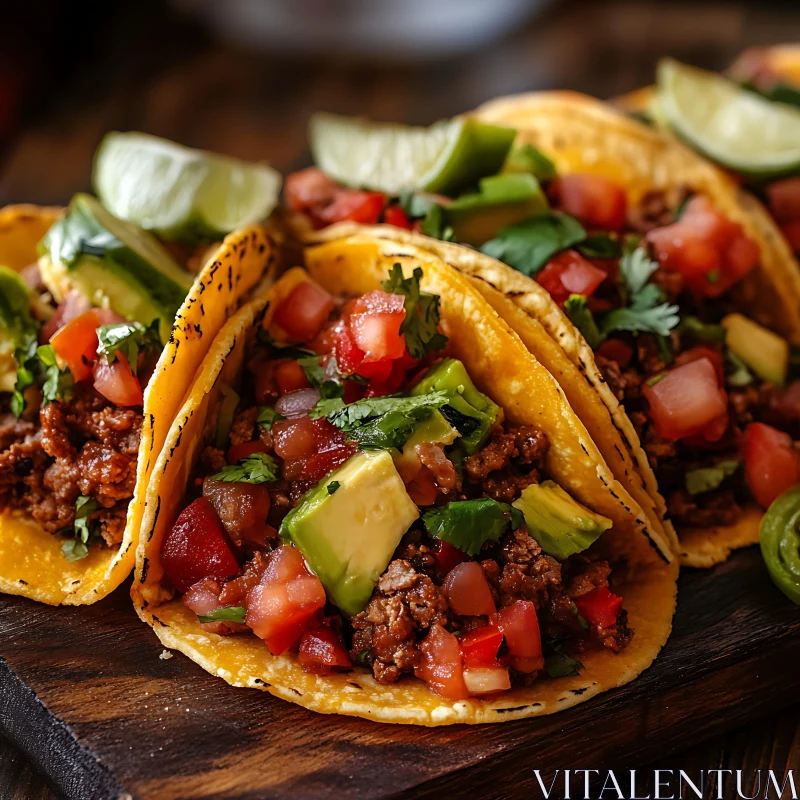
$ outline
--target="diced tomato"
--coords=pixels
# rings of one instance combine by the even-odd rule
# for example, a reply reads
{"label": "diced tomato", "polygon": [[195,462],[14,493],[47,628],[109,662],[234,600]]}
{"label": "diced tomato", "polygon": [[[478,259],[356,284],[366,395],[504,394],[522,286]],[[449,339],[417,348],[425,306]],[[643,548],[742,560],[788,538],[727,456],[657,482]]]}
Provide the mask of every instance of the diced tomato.
{"label": "diced tomato", "polygon": [[642,392],[649,405],[650,413],[657,434],[664,438],[676,440],[698,433],[711,423],[727,413],[727,399],[724,391],[720,388],[714,366],[709,358],[705,357],[674,368],[667,373],[665,377],[653,385],[643,385]]}
{"label": "diced tomato", "polygon": [[800,218],[791,222],[786,223],[781,226],[781,229],[791,249],[796,253],[800,253]]}
{"label": "diced tomato", "polygon": [[399,205],[391,205],[384,210],[384,221],[385,223],[402,229],[411,230],[412,226],[411,222],[405,211]]}
{"label": "diced tomato", "polygon": [[357,345],[348,328],[343,323],[336,326],[336,336],[334,349],[337,365],[342,374],[350,375],[354,373],[364,359],[365,353]]}
{"label": "diced tomato", "polygon": [[749,424],[745,432],[743,447],[746,481],[757,502],[765,509],[779,496],[800,482],[800,453],[794,448],[791,436],[759,421]]}
{"label": "diced tomato", "polygon": [[681,218],[672,224],[650,231],[645,238],[652,244],[655,255],[661,267],[681,274],[689,288],[700,296],[716,297],[722,294],[746,275],[757,265],[760,255],[758,246],[745,233],[742,226],[727,219],[714,208],[706,196],[695,196],[688,204]]}
{"label": "diced tomato", "polygon": [[275,367],[275,378],[280,394],[285,394],[303,389],[310,388],[311,385],[303,369],[297,360],[280,360]]}
{"label": "diced tomato", "polygon": [[443,587],[451,610],[457,614],[467,616],[477,616],[495,614],[496,608],[484,571],[478,563],[473,561],[469,561],[457,565],[446,576],[443,583]]}
{"label": "diced tomato", "polygon": [[377,397],[384,396],[398,392],[404,383],[406,378],[406,367],[403,367],[403,359],[391,360],[391,370],[389,375],[385,381],[372,381],[368,386],[364,397]]}
{"label": "diced tomato", "polygon": [[382,193],[362,190],[341,188],[337,193],[332,202],[317,212],[317,217],[326,224],[331,224],[343,221],[350,221],[362,224],[376,224],[380,218],[386,199]]}
{"label": "diced tomato", "polygon": [[304,281],[295,287],[283,301],[279,304],[274,313],[273,320],[287,335],[291,340],[304,342],[312,340],[318,333],[334,308],[333,300],[330,294],[317,284],[311,281]]}
{"label": "diced tomato", "polygon": [[356,454],[358,449],[356,443],[347,443],[340,447],[316,454],[307,460],[302,471],[302,479],[318,482],[345,463],[351,457]]}
{"label": "diced tomato", "polygon": [[385,359],[381,361],[367,362],[362,362],[357,369],[356,373],[361,377],[373,382],[382,383],[388,380],[392,373],[393,363],[391,359]]}
{"label": "diced tomato", "polygon": [[605,230],[618,230],[623,227],[626,217],[626,196],[621,186],[612,179],[597,175],[586,174],[565,175],[557,180],[552,190],[557,197],[561,208],[566,212],[576,217],[589,227]]}
{"label": "diced tomato", "polygon": [[628,367],[633,356],[633,347],[623,340],[616,338],[609,338],[601,344],[597,351],[601,355],[614,361],[622,368]]}
{"label": "diced tomato", "polygon": [[316,447],[315,430],[313,421],[306,417],[284,420],[278,420],[273,424],[272,431],[275,451],[278,456],[286,460],[308,458],[314,454]]}
{"label": "diced tomato", "polygon": [[772,213],[780,224],[800,220],[800,177],[792,177],[773,182],[767,186],[766,191],[769,206]]}
{"label": "diced tomato", "polygon": [[239,546],[245,543],[264,544],[268,535],[272,529],[267,523],[271,502],[269,490],[266,484],[253,484],[249,483],[220,481],[207,477],[203,483],[203,496],[207,498],[212,505],[231,539]]}
{"label": "diced tomato", "polygon": [[208,500],[202,496],[184,509],[165,538],[161,552],[162,566],[167,576],[178,591],[184,593],[193,585],[205,577],[223,580],[239,574],[240,568],[227,534],[219,518]]}
{"label": "diced tomato", "polygon": [[260,439],[232,445],[227,452],[226,459],[229,464],[233,464],[256,453],[271,453],[271,448],[267,444]]}
{"label": "diced tomato", "polygon": [[87,379],[92,376],[92,364],[96,360],[98,343],[97,328],[103,325],[123,322],[124,318],[109,309],[93,308],[68,321],[55,331],[49,339],[59,360],[70,370],[76,383]]}
{"label": "diced tomato", "polygon": [[606,273],[592,264],[575,251],[569,250],[554,256],[541,272],[536,277],[537,282],[546,289],[553,299],[559,304],[563,304],[571,294],[581,294],[590,297],[606,277]]}
{"label": "diced tomato", "polygon": [[420,466],[420,468],[416,474],[406,485],[406,490],[412,500],[416,505],[421,507],[433,505],[438,497],[439,491],[435,481],[435,478],[431,470],[424,466]]}
{"label": "diced tomato", "polygon": [[[221,601],[220,596],[223,589],[223,583],[212,578],[204,578],[189,588],[182,598],[183,603],[198,616],[204,616],[230,605]],[[222,635],[229,635],[233,633],[248,631],[246,626],[229,620],[220,620],[211,622],[201,623],[201,629],[206,632]]]}
{"label": "diced tomato", "polygon": [[722,353],[720,350],[709,345],[698,345],[680,353],[675,359],[675,365],[679,366],[693,362],[703,358],[709,359],[714,367],[716,376],[720,386],[724,387],[725,380],[724,369],[724,361]]}
{"label": "diced tomato", "polygon": [[461,649],[465,667],[491,666],[497,663],[498,652],[503,640],[503,633],[495,625],[486,625],[473,630],[460,640]]}
{"label": "diced tomato", "polygon": [[332,325],[324,326],[319,333],[310,344],[310,349],[321,356],[329,355],[334,353],[339,325]]}
{"label": "diced tomato", "polygon": [[623,598],[613,593],[606,586],[599,586],[588,593],[575,598],[574,601],[579,613],[590,625],[604,628],[608,628],[614,625],[622,608]]}
{"label": "diced tomato", "polygon": [[357,401],[363,398],[365,393],[365,388],[362,383],[352,380],[346,380],[343,382],[344,392],[343,398],[344,403],[349,404]]}
{"label": "diced tomato", "polygon": [[341,641],[330,626],[321,625],[305,632],[302,637],[298,654],[299,661],[304,671],[315,674],[327,675],[336,670],[352,668],[352,663]]}
{"label": "diced tomato", "polygon": [[513,666],[520,671],[527,672],[532,672],[542,668],[542,645],[539,624],[535,606],[531,601],[523,600],[518,600],[502,609],[490,619],[490,623],[494,625],[502,631],[511,657]]}
{"label": "diced tomato", "polygon": [[331,202],[341,188],[318,167],[311,167],[289,174],[286,178],[284,185],[284,194],[288,208],[296,212],[315,212]]}
{"label": "diced tomato", "polygon": [[404,301],[403,296],[375,290],[357,299],[350,309],[347,324],[356,346],[365,353],[364,359],[367,363],[402,357],[406,351],[404,338],[400,332],[400,328],[405,318]]}
{"label": "diced tomato", "polygon": [[438,571],[441,575],[445,575],[451,571],[455,566],[468,560],[467,554],[445,541],[435,538],[435,557]]}
{"label": "diced tomato", "polygon": [[246,622],[256,635],[265,640],[272,655],[279,655],[299,642],[305,630],[316,625],[318,613],[325,604],[325,592],[319,578],[309,572],[299,551],[287,544],[278,548],[271,553],[260,583],[251,589],[247,596],[247,609]]}
{"label": "diced tomato", "polygon": [[143,405],[143,391],[139,379],[134,375],[126,358],[117,350],[115,362],[109,364],[103,357],[95,362],[92,372],[94,380],[94,388],[102,395],[112,403],[118,406],[129,407]]}
{"label": "diced tomato", "polygon": [[422,664],[415,669],[415,675],[426,682],[431,690],[442,697],[454,700],[465,699],[469,694],[464,681],[462,656],[457,638],[443,628],[440,624],[435,623],[419,646],[422,656]]}
{"label": "diced tomato", "polygon": [[503,665],[490,666],[465,667],[463,674],[464,683],[470,695],[485,695],[507,690],[511,687],[509,669]]}

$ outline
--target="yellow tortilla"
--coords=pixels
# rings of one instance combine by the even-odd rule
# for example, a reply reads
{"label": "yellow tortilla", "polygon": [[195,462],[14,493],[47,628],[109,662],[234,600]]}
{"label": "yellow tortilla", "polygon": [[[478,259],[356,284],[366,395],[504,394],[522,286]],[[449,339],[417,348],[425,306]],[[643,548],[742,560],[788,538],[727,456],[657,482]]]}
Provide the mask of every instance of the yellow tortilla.
{"label": "yellow tortilla", "polygon": [[[714,206],[743,229],[761,248],[761,264],[736,287],[737,303],[748,310],[748,315],[777,330],[794,343],[800,342],[800,268],[772,219],[760,203],[725,174],[673,138],[626,117],[600,101],[571,92],[551,92],[498,99],[479,108],[474,115],[485,121],[518,128],[520,141],[533,144],[554,160],[559,174],[590,173],[611,177],[625,188],[631,205],[637,203],[645,192],[655,189],[671,193],[685,187],[708,196]],[[543,325],[595,387],[598,396],[632,445],[644,476],[646,456],[625,413],[594,364],[591,348],[553,303],[547,307],[533,281],[495,262],[492,283]],[[680,539],[681,563],[690,566],[707,566],[724,561],[733,549],[758,542],[757,510],[747,512],[748,523],[706,531],[693,531]],[[483,260],[475,260],[471,271],[480,277],[487,268]],[[609,429],[589,427],[595,439],[609,436]]]}
{"label": "yellow tortilla", "polygon": [[[0,592],[24,596],[48,604],[84,605],[102,599],[125,579],[132,569],[144,510],[144,495],[154,465],[175,416],[198,368],[220,329],[245,294],[271,274],[277,263],[277,246],[263,228],[254,226],[231,234],[213,251],[195,281],[177,315],[170,338],[160,357],[144,396],[144,418],[138,456],[136,488],[130,503],[123,540],[119,548],[93,547],[86,558],[72,562],[66,561],[61,550],[63,539],[49,534],[19,511],[0,514]],[[35,245],[59,214],[57,209],[38,209],[34,206],[13,206],[0,211],[0,261],[18,269],[36,261]]]}
{"label": "yellow tortilla", "polygon": [[[294,268],[255,301],[241,310],[222,330],[173,425],[156,466],[156,476],[149,489],[132,595],[140,617],[151,625],[164,645],[181,651],[210,672],[237,686],[259,688],[318,712],[344,714],[387,722],[428,725],[495,722],[551,713],[582,702],[600,692],[631,681],[650,665],[669,635],[676,597],[677,564],[668,546],[613,475],[557,383],[468,280],[432,254],[408,244],[386,241],[363,233],[315,244],[305,251],[306,270]],[[462,360],[478,388],[498,403],[513,423],[538,425],[550,438],[549,472],[572,496],[613,520],[615,526],[601,537],[598,548],[626,566],[624,581],[614,587],[622,594],[635,634],[631,645],[618,655],[602,650],[584,655],[581,676],[538,680],[534,686],[506,692],[496,699],[445,700],[430,692],[422,681],[407,676],[394,685],[380,685],[365,668],[325,677],[306,674],[293,656],[272,656],[262,641],[250,633],[224,637],[202,631],[197,619],[163,581],[160,547],[185,502],[186,488],[201,449],[213,439],[223,385],[236,385],[241,370],[248,330],[257,325],[269,327],[272,311],[298,282],[311,278],[333,293],[353,296],[379,287],[392,265],[398,262],[408,276],[417,265],[423,269],[422,290],[440,295],[442,323],[453,356]]]}

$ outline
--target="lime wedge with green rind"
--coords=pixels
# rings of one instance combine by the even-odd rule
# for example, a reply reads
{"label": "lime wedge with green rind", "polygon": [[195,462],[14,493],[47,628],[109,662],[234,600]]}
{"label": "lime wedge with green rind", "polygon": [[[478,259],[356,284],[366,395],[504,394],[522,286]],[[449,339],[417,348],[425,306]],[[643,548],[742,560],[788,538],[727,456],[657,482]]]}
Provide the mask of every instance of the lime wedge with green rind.
{"label": "lime wedge with green rind", "polygon": [[480,178],[500,172],[515,137],[514,129],[490,125],[466,118],[442,120],[429,127],[417,127],[373,122],[367,120],[318,112],[310,120],[309,135],[315,162],[326,174],[343,184],[380,191],[392,196],[408,191],[426,191],[452,196],[476,184]]}
{"label": "lime wedge with green rind", "polygon": [[103,204],[116,216],[153,231],[167,239],[190,241],[205,238],[218,238],[239,228],[265,220],[277,204],[281,183],[280,174],[265,163],[251,163],[228,157],[188,148],[157,137],[135,132],[126,133],[112,132],[104,137],[95,155],[93,185]]}
{"label": "lime wedge with green rind", "polygon": [[800,109],[786,104],[772,101],[745,89],[723,76],[685,65],[671,59],[660,61],[657,74],[657,106],[660,119],[691,146],[718,163],[738,173],[757,178],[772,178],[800,171]]}

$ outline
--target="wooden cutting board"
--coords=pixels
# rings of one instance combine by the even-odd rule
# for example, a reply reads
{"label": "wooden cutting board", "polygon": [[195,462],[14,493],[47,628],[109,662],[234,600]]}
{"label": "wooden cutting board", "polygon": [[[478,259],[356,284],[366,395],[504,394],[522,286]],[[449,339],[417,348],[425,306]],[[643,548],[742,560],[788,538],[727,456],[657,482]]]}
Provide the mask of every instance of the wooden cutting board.
{"label": "wooden cutting board", "polygon": [[82,800],[131,796],[138,798],[386,798],[400,795],[430,798],[465,796],[480,798],[541,796],[533,771],[537,767],[546,776],[557,768],[636,767],[794,701],[800,688],[800,612],[771,585],[755,548],[710,572],[687,571],[680,579],[679,606],[672,637],[654,666],[633,683],[557,716],[502,724],[428,729],[314,714],[254,690],[232,689],[177,653],[169,659],[151,631],[134,616],[125,586],[108,599],[90,608],[46,608],[20,598],[0,597],[0,729],[25,751],[61,795]]}

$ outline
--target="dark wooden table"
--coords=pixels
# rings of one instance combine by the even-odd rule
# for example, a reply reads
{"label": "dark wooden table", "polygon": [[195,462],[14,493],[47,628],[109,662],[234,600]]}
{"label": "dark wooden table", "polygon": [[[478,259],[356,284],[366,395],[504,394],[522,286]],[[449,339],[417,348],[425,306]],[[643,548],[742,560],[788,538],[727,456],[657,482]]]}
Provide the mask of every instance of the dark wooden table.
{"label": "dark wooden table", "polygon": [[[284,171],[308,163],[305,130],[309,113],[321,109],[423,124],[464,110],[497,95],[542,88],[572,88],[607,97],[650,82],[657,58],[668,54],[710,68],[724,68],[743,47],[800,40],[800,6],[795,2],[637,2],[616,0],[554,3],[550,9],[502,41],[466,56],[425,63],[366,63],[356,55],[315,60],[277,59],[220,44],[196,23],[179,17],[160,0],[112,4],[54,1],[16,5],[0,32],[0,205],[11,202],[64,203],[77,190],[88,189],[92,154],[102,134],[109,129],[141,129],[192,145],[252,159],[267,159]],[[785,711],[659,763],[658,769],[800,769],[800,709],[788,699]],[[53,796],[12,744],[0,740],[0,799],[37,800]],[[717,794],[712,783],[705,792],[709,799]]]}

